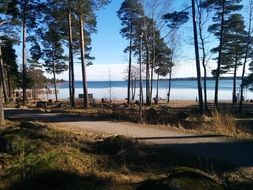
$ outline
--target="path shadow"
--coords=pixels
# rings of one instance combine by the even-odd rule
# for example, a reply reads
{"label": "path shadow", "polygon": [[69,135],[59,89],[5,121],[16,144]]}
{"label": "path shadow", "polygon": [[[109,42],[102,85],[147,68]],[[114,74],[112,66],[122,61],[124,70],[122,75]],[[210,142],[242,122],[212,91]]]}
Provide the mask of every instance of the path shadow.
{"label": "path shadow", "polygon": [[[201,163],[206,163],[215,165],[217,163],[221,163],[220,168],[222,168],[222,164],[224,169],[235,169],[239,167],[253,167],[253,142],[240,141],[226,142],[222,142],[200,143],[185,143],[180,144],[166,143],[166,139],[158,139],[159,144],[152,144],[148,145],[149,148],[157,151],[161,151],[161,153],[166,153],[166,150],[178,152],[183,153],[186,157],[190,156],[197,160]],[[178,137],[172,137],[174,139]]]}
{"label": "path shadow", "polygon": [[42,111],[36,110],[30,110],[12,109],[8,109],[6,110],[5,111],[5,117],[8,119],[12,120],[33,121],[52,122],[69,122],[88,121],[106,121],[111,119],[106,116],[107,115],[103,116],[99,115],[100,116],[91,115],[85,114],[87,115],[79,115],[64,113],[53,113],[55,112],[50,113],[46,113]]}
{"label": "path shadow", "polygon": [[159,137],[138,137],[134,139],[139,140],[155,140],[170,139],[190,139],[205,138],[209,138],[224,137],[228,137],[224,135],[188,135],[186,136],[171,136],[165,137],[167,136]]}

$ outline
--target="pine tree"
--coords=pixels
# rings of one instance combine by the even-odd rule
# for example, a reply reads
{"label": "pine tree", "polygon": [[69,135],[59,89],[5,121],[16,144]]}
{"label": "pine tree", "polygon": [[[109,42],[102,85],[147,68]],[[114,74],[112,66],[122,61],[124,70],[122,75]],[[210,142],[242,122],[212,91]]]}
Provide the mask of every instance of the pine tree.
{"label": "pine tree", "polygon": [[121,5],[121,6],[118,12],[117,12],[119,19],[120,17],[122,27],[123,27],[120,32],[122,36],[129,40],[129,46],[127,49],[129,52],[129,56],[128,75],[128,81],[127,98],[128,104],[130,101],[130,91],[131,79],[132,61],[133,41],[134,33],[136,33],[136,19],[138,19],[142,14],[143,16],[143,8],[140,2],[135,0],[125,0]]}
{"label": "pine tree", "polygon": [[65,62],[67,58],[68,57],[64,56],[64,50],[60,42],[61,39],[60,36],[52,25],[46,33],[45,32],[43,44],[44,48],[43,53],[43,58],[45,61],[44,65],[46,72],[54,74],[53,75],[54,80],[55,98],[57,102],[58,100],[56,83],[56,74],[59,74],[69,69],[65,63]]}
{"label": "pine tree", "polygon": [[26,82],[27,64],[26,45],[27,47],[27,31],[31,31],[37,28],[40,21],[42,17],[41,10],[45,7],[43,3],[39,0],[11,0],[8,5],[9,5],[9,13],[14,17],[21,23],[22,27],[22,74],[23,72],[22,79],[23,83],[22,87],[23,91],[23,103],[26,104],[27,100],[26,92],[27,88]]}
{"label": "pine tree", "polygon": [[6,73],[6,77],[8,89],[8,96],[11,97],[11,91],[15,89],[17,85],[18,75],[18,66],[16,60],[16,54],[15,50],[13,46],[13,42],[11,41],[5,41],[5,42],[2,47],[3,65],[4,69]]}
{"label": "pine tree", "polygon": [[214,10],[213,24],[209,26],[209,31],[213,33],[217,38],[219,40],[219,44],[218,47],[213,49],[212,51],[218,53],[217,62],[217,68],[213,72],[215,79],[215,88],[214,101],[216,108],[218,105],[218,100],[219,80],[220,76],[223,72],[222,68],[223,69],[227,69],[226,64],[230,62],[226,60],[230,58],[223,54],[224,52],[224,43],[225,25],[228,18],[233,12],[239,11],[242,7],[243,6],[239,4],[242,0],[204,0],[201,6]]}

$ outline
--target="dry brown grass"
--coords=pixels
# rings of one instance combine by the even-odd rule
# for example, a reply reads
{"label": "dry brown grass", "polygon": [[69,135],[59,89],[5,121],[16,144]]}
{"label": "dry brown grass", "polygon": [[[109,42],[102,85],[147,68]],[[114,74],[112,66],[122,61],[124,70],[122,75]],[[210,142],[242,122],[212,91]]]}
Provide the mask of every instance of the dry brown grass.
{"label": "dry brown grass", "polygon": [[239,129],[237,129],[235,120],[233,115],[231,114],[220,114],[216,109],[212,114],[211,126],[212,126],[214,131],[224,135],[233,136],[235,137],[236,136],[241,133],[240,132]]}

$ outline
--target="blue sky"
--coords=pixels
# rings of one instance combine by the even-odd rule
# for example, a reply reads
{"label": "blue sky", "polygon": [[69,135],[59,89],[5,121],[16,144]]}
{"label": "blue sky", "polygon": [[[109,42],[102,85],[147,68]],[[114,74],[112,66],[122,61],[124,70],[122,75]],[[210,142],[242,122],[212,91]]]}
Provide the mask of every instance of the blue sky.
{"label": "blue sky", "polygon": [[[117,12],[119,9],[123,0],[112,0],[112,2],[102,9],[97,12],[97,26],[98,32],[92,35],[92,55],[96,57],[95,61],[93,66],[90,66],[87,70],[88,80],[106,80],[109,70],[111,71],[112,77],[115,80],[122,80],[124,71],[128,64],[128,55],[123,52],[123,51],[129,42],[121,36],[119,32],[121,27],[120,19],[117,16]],[[188,68],[186,69],[183,63],[178,62],[176,70],[175,77],[182,77],[184,76],[189,77],[195,75],[195,64],[191,62],[187,62]],[[180,0],[173,4],[173,9],[179,9],[183,6],[184,8],[186,0]],[[80,79],[79,67],[77,64],[76,78]],[[67,77],[67,73],[65,73],[63,77]],[[187,60],[189,57],[187,55]],[[191,33],[191,29],[189,32]],[[185,47],[187,48],[187,44]],[[190,52],[187,53],[191,54]]]}

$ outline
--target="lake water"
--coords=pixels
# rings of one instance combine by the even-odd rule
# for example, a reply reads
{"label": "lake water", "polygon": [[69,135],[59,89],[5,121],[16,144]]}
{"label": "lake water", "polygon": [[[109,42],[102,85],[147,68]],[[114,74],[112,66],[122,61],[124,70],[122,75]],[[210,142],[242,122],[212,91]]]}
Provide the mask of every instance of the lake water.
{"label": "lake water", "polygon": [[[110,84],[108,81],[89,81],[88,84],[88,92],[93,94],[95,99],[108,98],[110,97],[110,90],[112,99],[125,99],[127,96],[127,81],[112,81],[111,83],[112,89],[109,88]],[[198,95],[197,86],[197,82],[194,80],[172,80],[171,96],[171,100],[195,100]],[[220,80],[219,100],[231,100],[232,96],[232,80]],[[65,99],[69,97],[68,82],[58,84],[59,90],[59,99]],[[159,97],[160,97],[165,99],[167,94],[168,86],[168,82],[163,80],[159,82]],[[214,80],[207,80],[208,98],[209,100],[213,100],[214,96],[214,92],[215,82]],[[82,94],[82,81],[75,81],[75,89],[76,97],[78,97],[78,94]],[[249,90],[245,90],[244,95],[246,99],[253,99],[253,93]],[[153,84],[154,88],[153,93],[153,98],[156,93],[156,80]],[[237,82],[237,93],[239,93],[240,79]],[[136,99],[138,99],[139,90],[137,87],[136,95]],[[144,92],[145,94],[145,81],[143,81]],[[54,98],[54,95],[49,95],[49,98]]]}

